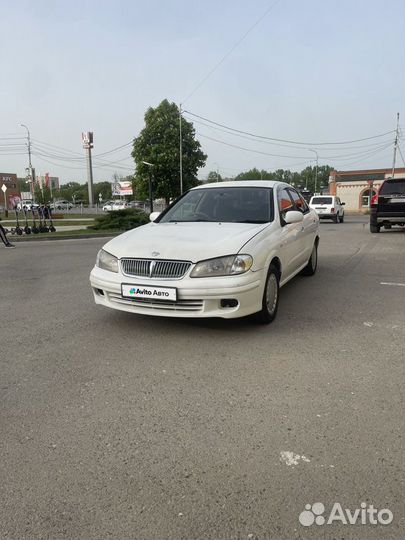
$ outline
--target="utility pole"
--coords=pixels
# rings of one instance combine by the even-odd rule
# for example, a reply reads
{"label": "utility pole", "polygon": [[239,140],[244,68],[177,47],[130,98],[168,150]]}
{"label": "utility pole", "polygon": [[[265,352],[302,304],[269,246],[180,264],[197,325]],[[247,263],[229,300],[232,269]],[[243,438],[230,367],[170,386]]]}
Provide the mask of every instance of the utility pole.
{"label": "utility pole", "polygon": [[32,167],[31,154],[31,145],[30,132],[28,127],[24,124],[20,124],[20,126],[25,128],[27,131],[27,138],[28,142],[27,147],[28,147],[29,169],[28,167],[29,173],[29,179],[31,192],[33,201],[35,202],[35,191],[34,187],[35,183],[35,168]]}
{"label": "utility pole", "polygon": [[394,144],[394,153],[393,157],[392,174],[392,178],[394,178],[395,172],[396,158],[396,154],[398,145],[398,141],[399,123],[399,113],[397,113],[397,117],[396,134]]}
{"label": "utility pole", "polygon": [[179,111],[179,160],[180,182],[180,195],[184,194],[183,193],[183,166],[182,145],[182,114],[181,102],[178,107]]}
{"label": "utility pole", "polygon": [[93,178],[92,165],[91,150],[93,147],[93,132],[82,132],[83,147],[87,152],[87,170],[88,186],[88,190],[89,208],[93,207]]}

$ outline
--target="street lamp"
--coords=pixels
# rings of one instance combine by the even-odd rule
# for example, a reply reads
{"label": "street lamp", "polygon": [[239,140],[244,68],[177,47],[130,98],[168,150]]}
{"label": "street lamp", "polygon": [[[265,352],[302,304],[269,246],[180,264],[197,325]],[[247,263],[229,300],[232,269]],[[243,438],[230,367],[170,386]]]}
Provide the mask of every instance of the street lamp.
{"label": "street lamp", "polygon": [[29,173],[31,180],[31,191],[34,201],[34,193],[35,173],[35,169],[33,169],[31,159],[31,144],[30,133],[29,129],[27,125],[21,123],[19,127],[23,127],[27,130],[28,148],[29,168]]}
{"label": "street lamp", "polygon": [[[153,211],[153,204],[152,185],[152,172],[150,172],[149,177],[149,195],[150,213],[154,212]],[[153,167],[155,165],[151,163],[146,161],[142,161],[142,163],[149,167]]]}
{"label": "street lamp", "polygon": [[[318,165],[318,161],[319,157],[317,151],[314,149],[308,148],[307,150],[315,153],[316,155],[316,163],[315,174],[315,178],[314,193],[316,193],[317,189],[317,181]],[[306,190],[307,188],[307,181],[306,183]]]}

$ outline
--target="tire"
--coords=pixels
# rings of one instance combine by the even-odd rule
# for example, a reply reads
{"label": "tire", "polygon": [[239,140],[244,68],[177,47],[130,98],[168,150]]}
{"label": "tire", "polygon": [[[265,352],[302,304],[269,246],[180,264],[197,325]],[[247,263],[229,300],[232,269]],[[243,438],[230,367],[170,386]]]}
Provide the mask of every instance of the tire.
{"label": "tire", "polygon": [[379,233],[380,231],[380,225],[372,223],[370,223],[370,232],[373,233]]}
{"label": "tire", "polygon": [[307,276],[312,276],[316,273],[318,261],[318,247],[317,243],[315,243],[309,259],[307,264],[301,272],[302,275]]}
{"label": "tire", "polygon": [[344,213],[343,213],[340,219],[340,222],[343,223],[344,221]]}
{"label": "tire", "polygon": [[261,311],[255,314],[256,321],[262,324],[268,324],[274,321],[277,313],[279,301],[279,273],[277,268],[272,264],[271,264],[268,271],[263,295]]}
{"label": "tire", "polygon": [[334,222],[334,223],[338,224],[339,222],[339,215],[337,214],[332,218]]}

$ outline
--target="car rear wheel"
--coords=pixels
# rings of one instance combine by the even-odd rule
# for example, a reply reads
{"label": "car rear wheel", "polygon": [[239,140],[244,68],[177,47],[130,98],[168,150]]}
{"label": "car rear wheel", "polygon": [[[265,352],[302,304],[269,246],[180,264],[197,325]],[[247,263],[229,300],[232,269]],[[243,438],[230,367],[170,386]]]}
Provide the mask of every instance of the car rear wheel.
{"label": "car rear wheel", "polygon": [[317,243],[315,243],[309,260],[307,264],[301,272],[301,274],[307,276],[311,276],[315,274],[317,268],[318,258],[317,250],[318,248]]}
{"label": "car rear wheel", "polygon": [[277,268],[272,264],[271,264],[268,271],[263,295],[261,311],[256,314],[256,320],[263,324],[270,324],[275,318],[277,313],[279,300],[279,273]]}
{"label": "car rear wheel", "polygon": [[380,225],[376,224],[374,224],[370,223],[370,232],[373,233],[379,233],[380,231]]}

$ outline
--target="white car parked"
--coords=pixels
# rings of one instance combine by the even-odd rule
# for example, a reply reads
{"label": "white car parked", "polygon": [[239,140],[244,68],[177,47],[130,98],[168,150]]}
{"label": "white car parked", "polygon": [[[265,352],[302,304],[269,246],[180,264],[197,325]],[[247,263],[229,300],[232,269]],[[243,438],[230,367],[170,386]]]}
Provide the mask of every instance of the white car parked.
{"label": "white car parked", "polygon": [[332,219],[336,223],[344,223],[344,207],[345,203],[340,201],[340,198],[336,196],[322,195],[314,196],[310,199],[309,206],[316,211],[320,219]]}
{"label": "white car parked", "polygon": [[107,211],[120,210],[128,208],[128,203],[127,205],[126,201],[116,200],[118,201],[108,201],[104,204],[103,209],[103,211]]}
{"label": "white car parked", "polygon": [[25,206],[25,209],[29,211],[33,209],[31,208],[34,208],[34,210],[39,207],[39,204],[35,203],[34,203],[32,199],[22,199],[21,201],[17,203],[17,210],[21,211],[22,210],[23,210]]}
{"label": "white car parked", "polygon": [[211,317],[236,318],[256,313],[260,322],[269,323],[276,317],[279,298],[279,288],[301,271],[307,275],[313,275],[317,267],[317,250],[319,239],[319,222],[316,212],[310,209],[300,194],[291,186],[283,182],[263,181],[238,181],[209,184],[191,189],[160,214],[152,213],[150,217],[152,223],[131,230],[109,241],[98,253],[96,264],[89,276],[96,304],[133,313],[179,317]]}

